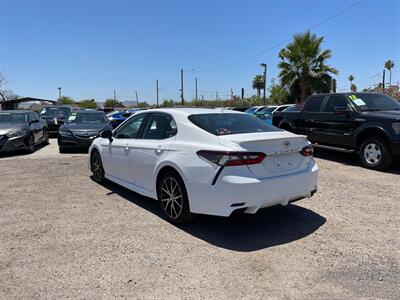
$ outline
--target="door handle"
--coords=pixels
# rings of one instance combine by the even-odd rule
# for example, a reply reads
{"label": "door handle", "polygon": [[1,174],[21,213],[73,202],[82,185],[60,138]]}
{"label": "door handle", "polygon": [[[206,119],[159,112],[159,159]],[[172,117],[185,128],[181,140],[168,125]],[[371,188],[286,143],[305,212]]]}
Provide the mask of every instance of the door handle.
{"label": "door handle", "polygon": [[162,153],[164,150],[163,146],[161,145],[159,145],[156,150],[156,153]]}

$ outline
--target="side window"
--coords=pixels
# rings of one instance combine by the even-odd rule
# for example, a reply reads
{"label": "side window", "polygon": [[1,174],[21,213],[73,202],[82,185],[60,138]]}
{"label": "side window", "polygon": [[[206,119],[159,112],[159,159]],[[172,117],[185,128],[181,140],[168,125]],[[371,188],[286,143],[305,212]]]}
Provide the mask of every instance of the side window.
{"label": "side window", "polygon": [[132,139],[136,138],[140,128],[143,122],[147,115],[148,114],[142,114],[131,119],[120,128],[118,130],[114,135],[115,138],[128,139]]}
{"label": "side window", "polygon": [[329,96],[329,99],[326,105],[325,110],[327,112],[334,112],[336,107],[345,108],[346,108],[348,104],[346,99],[344,97],[337,95],[331,95],[333,96]]}
{"label": "side window", "polygon": [[171,115],[154,113],[151,116],[147,124],[143,134],[143,139],[154,139],[159,140],[169,138],[175,135],[177,131],[176,124]]}
{"label": "side window", "polygon": [[305,112],[319,112],[320,110],[321,105],[323,101],[324,96],[311,96],[306,103],[304,109]]}

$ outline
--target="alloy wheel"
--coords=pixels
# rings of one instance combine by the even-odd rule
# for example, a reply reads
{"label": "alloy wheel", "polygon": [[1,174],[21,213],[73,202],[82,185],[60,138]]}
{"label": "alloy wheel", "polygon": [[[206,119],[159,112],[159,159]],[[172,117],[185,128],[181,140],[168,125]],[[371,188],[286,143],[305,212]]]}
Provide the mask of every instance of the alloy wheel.
{"label": "alloy wheel", "polygon": [[96,151],[95,151],[92,156],[91,161],[91,170],[93,174],[95,180],[98,182],[102,181],[104,174],[104,172],[100,156],[98,152]]}
{"label": "alloy wheel", "polygon": [[161,187],[161,204],[165,212],[169,217],[173,219],[177,219],[181,215],[183,207],[183,196],[181,188],[178,182],[175,178],[167,176],[163,181]]}
{"label": "alloy wheel", "polygon": [[382,153],[380,148],[377,144],[373,143],[369,143],[371,144],[367,144],[364,149],[364,156],[365,160],[368,164],[375,165],[379,163],[382,157]]}

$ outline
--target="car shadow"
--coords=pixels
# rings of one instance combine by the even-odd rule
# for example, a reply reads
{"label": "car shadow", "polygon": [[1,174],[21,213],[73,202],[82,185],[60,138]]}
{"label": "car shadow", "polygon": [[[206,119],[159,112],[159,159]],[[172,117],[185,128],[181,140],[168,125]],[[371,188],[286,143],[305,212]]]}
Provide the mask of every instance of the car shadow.
{"label": "car shadow", "polygon": [[[199,215],[194,220],[189,223],[180,225],[173,225],[191,235],[215,246],[222,248],[240,252],[250,252],[288,243],[301,239],[313,233],[327,221],[324,217],[308,209],[295,205],[289,205],[286,207],[279,206],[262,210],[253,215],[245,214],[236,214],[228,218],[222,217]],[[130,202],[143,208],[157,216],[163,218],[160,206],[157,201],[140,195],[109,181],[102,184],[109,191],[106,195],[116,194]]]}
{"label": "car shadow", "polygon": [[[321,159],[329,160],[332,161],[346,165],[353,166],[358,166],[362,168],[358,155],[355,153],[348,153],[331,150],[323,149],[319,148],[315,148],[314,155],[314,157]],[[398,160],[393,162],[392,166],[391,166],[386,170],[381,172],[396,174],[400,174],[400,161]]]}

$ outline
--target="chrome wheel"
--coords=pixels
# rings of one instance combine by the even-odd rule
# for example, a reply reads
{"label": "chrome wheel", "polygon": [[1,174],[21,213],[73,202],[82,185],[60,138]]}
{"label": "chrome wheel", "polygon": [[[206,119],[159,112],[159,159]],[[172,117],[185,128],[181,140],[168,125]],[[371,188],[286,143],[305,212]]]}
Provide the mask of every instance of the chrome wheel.
{"label": "chrome wheel", "polygon": [[34,152],[35,147],[35,143],[33,135],[30,135],[28,139],[27,144],[28,152],[32,153],[33,152]]}
{"label": "chrome wheel", "polygon": [[163,183],[162,181],[160,196],[161,194],[161,204],[165,212],[169,217],[173,219],[177,219],[181,214],[183,207],[183,196],[181,188],[178,182],[175,178],[169,176],[164,178]]}
{"label": "chrome wheel", "polygon": [[103,180],[104,176],[104,172],[101,160],[100,154],[96,151],[92,154],[91,161],[91,170],[93,174],[93,177],[96,182],[100,182]]}
{"label": "chrome wheel", "polygon": [[370,143],[366,145],[364,149],[364,155],[365,161],[369,164],[374,165],[379,164],[382,158],[382,153],[380,148],[377,144],[373,143]]}

